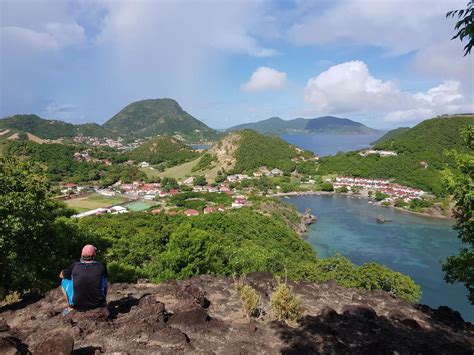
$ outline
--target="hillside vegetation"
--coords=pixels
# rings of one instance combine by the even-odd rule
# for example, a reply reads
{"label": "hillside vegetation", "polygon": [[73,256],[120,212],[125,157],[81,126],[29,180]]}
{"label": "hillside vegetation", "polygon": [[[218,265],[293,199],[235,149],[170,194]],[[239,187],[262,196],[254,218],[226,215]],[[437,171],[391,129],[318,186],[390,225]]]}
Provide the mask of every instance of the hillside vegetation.
{"label": "hillside vegetation", "polygon": [[245,129],[251,129],[260,133],[280,135],[281,134],[301,133],[348,134],[367,134],[377,132],[377,131],[362,124],[348,119],[329,116],[325,116],[312,119],[298,118],[290,120],[284,120],[278,117],[272,117],[268,119],[252,123],[241,124],[227,129],[227,132],[233,132]]}
{"label": "hillside vegetation", "polygon": [[78,135],[91,136],[95,136],[100,138],[107,137],[113,138],[116,134],[95,123],[89,123],[76,125],[56,120],[50,120],[44,119],[36,115],[15,115],[0,120],[0,131],[9,129],[26,133],[30,133],[43,139],[48,139],[71,138]]}
{"label": "hillside vegetation", "polygon": [[138,162],[146,161],[151,164],[163,164],[163,168],[177,165],[197,158],[200,155],[181,141],[168,136],[163,136],[147,140],[147,141],[140,146],[134,149],[128,154],[129,158]]}
{"label": "hillside vegetation", "polygon": [[[474,116],[450,116],[446,117],[439,117],[424,121],[412,128],[400,130],[395,133],[389,133],[373,146],[377,149],[393,150],[397,152],[399,156],[391,157],[381,157],[374,155],[363,157],[356,152],[343,153],[323,159],[319,170],[320,174],[337,174],[368,177],[392,178],[400,183],[430,191],[438,195],[442,195],[446,193],[441,176],[441,171],[446,167],[453,167],[453,161],[444,153],[450,149],[465,150],[459,133],[460,129],[474,123]],[[421,162],[426,162],[429,166],[424,166]]]}
{"label": "hillside vegetation", "polygon": [[104,127],[120,134],[130,135],[137,138],[141,138],[150,137],[158,135],[179,135],[187,139],[199,141],[214,140],[218,138],[220,134],[186,112],[181,107],[175,100],[169,99],[150,99],[131,103],[110,119],[104,123]]}

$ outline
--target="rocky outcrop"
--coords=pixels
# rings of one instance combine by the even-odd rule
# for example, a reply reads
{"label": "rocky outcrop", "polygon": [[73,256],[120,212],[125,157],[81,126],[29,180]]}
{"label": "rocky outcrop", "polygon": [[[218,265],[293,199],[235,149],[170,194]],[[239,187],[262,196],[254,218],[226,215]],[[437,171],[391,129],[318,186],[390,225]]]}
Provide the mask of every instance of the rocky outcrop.
{"label": "rocky outcrop", "polygon": [[261,295],[262,310],[260,319],[249,319],[243,314],[241,301],[230,278],[209,276],[198,276],[187,280],[168,282],[161,284],[114,284],[110,286],[107,308],[84,312],[74,311],[65,316],[61,315],[64,305],[60,290],[56,288],[39,301],[26,305],[18,305],[0,310],[0,354],[30,353],[39,354],[98,354],[102,353],[139,354],[160,353],[164,354],[187,353],[209,354],[276,353],[295,354],[299,353],[344,354],[354,353],[445,354],[459,353],[472,354],[474,347],[474,326],[463,321],[460,314],[445,307],[434,310],[427,306],[410,304],[383,292],[366,292],[342,287],[332,282],[321,284],[301,282],[289,282],[295,294],[301,298],[304,314],[297,324],[290,326],[273,318],[269,305],[269,297],[277,283],[271,275],[264,273],[253,273],[244,280]]}

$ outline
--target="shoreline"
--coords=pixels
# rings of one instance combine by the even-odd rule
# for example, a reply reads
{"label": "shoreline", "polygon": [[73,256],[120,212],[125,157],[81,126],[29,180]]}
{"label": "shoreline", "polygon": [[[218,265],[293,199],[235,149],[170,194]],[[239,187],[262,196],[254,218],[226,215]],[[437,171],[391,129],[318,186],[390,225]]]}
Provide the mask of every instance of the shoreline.
{"label": "shoreline", "polygon": [[[323,195],[326,196],[337,196],[372,200],[369,196],[360,194],[362,195],[347,194],[335,192],[323,191],[301,191],[299,192],[275,193],[268,196],[273,197],[298,196],[314,195],[319,196]],[[417,212],[408,210],[400,207],[390,206],[384,206],[374,201],[373,205],[382,208],[391,208],[398,211],[410,213],[416,215],[423,217],[427,217],[433,219],[450,221],[448,220],[456,220],[452,217],[440,215],[433,215],[427,212]]]}

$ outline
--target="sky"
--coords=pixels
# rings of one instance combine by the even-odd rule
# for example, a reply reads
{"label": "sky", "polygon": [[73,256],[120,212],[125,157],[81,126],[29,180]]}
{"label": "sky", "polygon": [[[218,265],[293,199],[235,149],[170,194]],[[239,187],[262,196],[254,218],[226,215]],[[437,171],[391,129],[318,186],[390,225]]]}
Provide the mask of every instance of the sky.
{"label": "sky", "polygon": [[0,0],[0,117],[33,113],[45,118],[77,123],[94,122],[103,123],[131,102],[144,99],[169,97],[178,101],[184,110],[214,128],[223,128],[276,116],[286,119],[331,115],[353,119],[375,128],[410,126],[439,114],[474,112],[474,55],[463,57],[463,42],[450,39],[454,34],[454,20],[445,18],[446,11],[465,7],[467,0],[297,0],[290,1],[251,0],[125,0]]}

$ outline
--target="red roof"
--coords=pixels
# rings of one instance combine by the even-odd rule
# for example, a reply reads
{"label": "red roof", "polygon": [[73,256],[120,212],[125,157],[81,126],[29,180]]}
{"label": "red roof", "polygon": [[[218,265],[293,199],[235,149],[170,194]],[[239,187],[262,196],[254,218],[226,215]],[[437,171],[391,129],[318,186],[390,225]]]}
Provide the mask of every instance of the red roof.
{"label": "red roof", "polygon": [[172,195],[175,195],[179,193],[179,190],[175,189],[171,189],[169,193]]}
{"label": "red roof", "polygon": [[79,186],[76,184],[72,183],[69,183],[65,184],[65,187],[69,188],[73,188]]}
{"label": "red roof", "polygon": [[186,213],[184,214],[188,216],[195,215],[199,215],[199,212],[197,210],[191,209],[186,210],[184,213]]}

